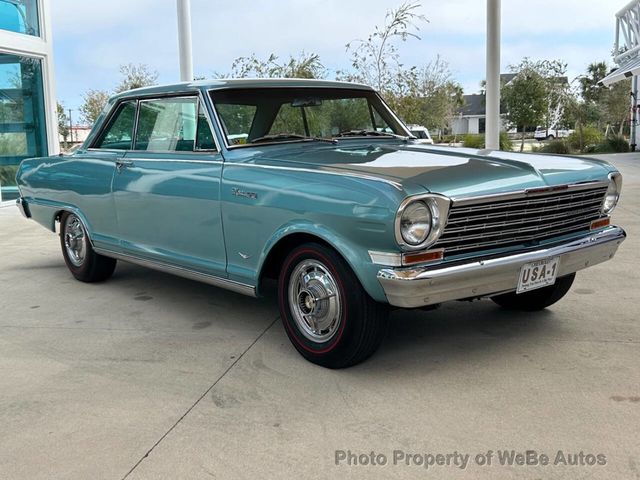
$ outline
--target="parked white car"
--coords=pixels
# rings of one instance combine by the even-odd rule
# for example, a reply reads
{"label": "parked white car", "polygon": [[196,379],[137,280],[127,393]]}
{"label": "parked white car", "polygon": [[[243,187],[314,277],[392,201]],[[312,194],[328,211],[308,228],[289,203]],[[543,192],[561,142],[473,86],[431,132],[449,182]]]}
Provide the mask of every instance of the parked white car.
{"label": "parked white car", "polygon": [[410,132],[416,139],[417,143],[428,144],[432,144],[434,143],[427,128],[423,126],[413,124],[415,125],[407,125]]}
{"label": "parked white car", "polygon": [[538,125],[534,134],[534,138],[539,141],[548,140],[552,140],[558,138],[566,138],[575,131],[571,129],[546,128]]}

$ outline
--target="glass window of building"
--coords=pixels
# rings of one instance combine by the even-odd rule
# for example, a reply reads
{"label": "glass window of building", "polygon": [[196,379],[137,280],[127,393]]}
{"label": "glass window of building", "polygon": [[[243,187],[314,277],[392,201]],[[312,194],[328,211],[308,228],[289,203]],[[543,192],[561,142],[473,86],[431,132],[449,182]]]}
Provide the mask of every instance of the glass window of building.
{"label": "glass window of building", "polygon": [[37,0],[0,0],[0,29],[6,30],[19,33],[36,36],[40,36],[38,13],[38,4]]}
{"label": "glass window of building", "polygon": [[47,146],[42,68],[42,60],[29,57],[0,53],[0,186],[3,200],[14,199],[18,192],[15,183],[15,176],[19,163],[26,158],[47,155]]}

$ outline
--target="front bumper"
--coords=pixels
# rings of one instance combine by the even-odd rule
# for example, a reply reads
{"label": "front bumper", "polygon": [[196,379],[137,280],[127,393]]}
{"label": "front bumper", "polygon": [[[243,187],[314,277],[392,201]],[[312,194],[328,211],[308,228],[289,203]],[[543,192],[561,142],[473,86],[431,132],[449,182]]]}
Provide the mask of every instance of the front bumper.
{"label": "front bumper", "polygon": [[614,226],[557,246],[511,255],[449,266],[442,265],[404,268],[385,268],[380,270],[377,276],[391,305],[404,308],[413,308],[436,304],[446,301],[494,295],[516,290],[521,267],[526,263],[553,257],[559,257],[558,277],[563,276],[611,259],[626,236],[625,230]]}

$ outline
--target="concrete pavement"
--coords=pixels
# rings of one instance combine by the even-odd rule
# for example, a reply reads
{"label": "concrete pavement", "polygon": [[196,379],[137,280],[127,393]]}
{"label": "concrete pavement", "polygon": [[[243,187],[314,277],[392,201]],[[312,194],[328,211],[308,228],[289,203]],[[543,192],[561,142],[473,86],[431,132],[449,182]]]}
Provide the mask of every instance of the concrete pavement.
{"label": "concrete pavement", "polygon": [[[305,362],[287,341],[273,297],[254,300],[191,281],[121,263],[111,281],[91,286],[73,280],[63,263],[57,236],[20,216],[14,207],[0,210],[0,478],[13,479],[342,478],[444,478],[448,479],[551,478],[640,479],[640,326],[638,320],[640,246],[640,154],[608,156],[624,173],[623,199],[613,218],[630,234],[614,260],[581,273],[566,298],[542,314],[506,313],[489,301],[447,304],[433,312],[403,311],[393,312],[390,332],[380,351],[365,364],[343,371],[329,371]],[[501,465],[497,450],[535,451],[528,461],[548,455],[552,465]],[[557,464],[559,450],[569,464],[574,457],[579,465]],[[606,464],[588,465],[591,453]],[[428,466],[438,458],[450,464]],[[482,465],[491,449],[491,465]]]}

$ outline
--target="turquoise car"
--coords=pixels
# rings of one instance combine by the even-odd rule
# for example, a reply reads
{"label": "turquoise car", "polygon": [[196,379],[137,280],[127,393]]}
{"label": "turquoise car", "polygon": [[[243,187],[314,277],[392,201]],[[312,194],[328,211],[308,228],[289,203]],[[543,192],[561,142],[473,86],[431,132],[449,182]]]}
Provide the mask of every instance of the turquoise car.
{"label": "turquoise car", "polygon": [[17,203],[23,214],[53,231],[59,226],[62,255],[73,276],[83,282],[103,281],[112,275],[118,260],[140,264],[252,296],[261,295],[265,279],[277,279],[280,314],[291,343],[308,360],[333,369],[362,362],[376,350],[384,336],[390,307],[430,309],[445,301],[489,298],[502,307],[535,311],[553,304],[568,292],[577,271],[613,258],[626,233],[609,222],[621,192],[621,175],[607,162],[590,159],[432,146],[419,143],[373,89],[362,85],[316,80],[220,80],[144,88],[113,96],[84,145],[72,155],[23,160],[16,178],[21,193]]}

